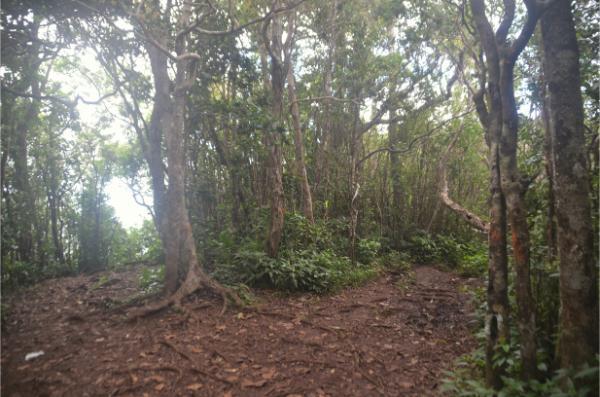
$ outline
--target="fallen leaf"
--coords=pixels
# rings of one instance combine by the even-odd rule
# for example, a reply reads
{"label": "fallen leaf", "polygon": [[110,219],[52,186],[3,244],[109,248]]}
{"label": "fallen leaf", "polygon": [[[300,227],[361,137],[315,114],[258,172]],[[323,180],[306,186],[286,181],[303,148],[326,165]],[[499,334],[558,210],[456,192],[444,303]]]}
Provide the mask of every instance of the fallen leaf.
{"label": "fallen leaf", "polygon": [[243,381],[242,382],[242,387],[254,387],[259,388],[265,385],[267,381],[265,379],[254,381],[247,379]]}
{"label": "fallen leaf", "polygon": [[154,375],[147,378],[146,377],[146,382],[155,381],[159,383],[164,382],[165,380],[164,376]]}
{"label": "fallen leaf", "polygon": [[230,383],[234,383],[238,381],[239,377],[235,375],[229,375],[231,376],[226,376],[225,379]]}
{"label": "fallen leaf", "polygon": [[194,391],[196,391],[202,388],[203,386],[203,384],[199,383],[195,383],[187,386],[186,389]]}
{"label": "fallen leaf", "polygon": [[264,369],[262,372],[262,378],[266,380],[269,380],[273,378],[277,372],[275,368],[270,368],[268,369]]}
{"label": "fallen leaf", "polygon": [[37,351],[26,354],[25,359],[25,361],[29,361],[41,356],[45,355],[44,351],[40,351],[42,350],[38,351]]}
{"label": "fallen leaf", "polygon": [[155,390],[160,391],[165,387],[165,384],[161,383],[159,384],[157,384],[154,388]]}

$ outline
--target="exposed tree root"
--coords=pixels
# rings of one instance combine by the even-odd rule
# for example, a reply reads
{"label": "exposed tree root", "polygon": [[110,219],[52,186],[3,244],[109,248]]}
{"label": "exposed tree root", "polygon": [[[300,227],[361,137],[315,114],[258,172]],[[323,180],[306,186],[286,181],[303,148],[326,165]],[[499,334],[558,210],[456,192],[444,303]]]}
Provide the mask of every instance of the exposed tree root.
{"label": "exposed tree root", "polygon": [[196,317],[182,306],[182,301],[187,297],[202,289],[206,289],[221,296],[223,303],[223,307],[221,314],[225,314],[230,300],[236,307],[243,307],[244,303],[235,292],[212,279],[195,266],[190,266],[186,278],[179,288],[170,296],[154,304],[147,305],[137,310],[130,311],[127,316],[130,321],[151,315],[167,308],[173,306],[193,317]]}

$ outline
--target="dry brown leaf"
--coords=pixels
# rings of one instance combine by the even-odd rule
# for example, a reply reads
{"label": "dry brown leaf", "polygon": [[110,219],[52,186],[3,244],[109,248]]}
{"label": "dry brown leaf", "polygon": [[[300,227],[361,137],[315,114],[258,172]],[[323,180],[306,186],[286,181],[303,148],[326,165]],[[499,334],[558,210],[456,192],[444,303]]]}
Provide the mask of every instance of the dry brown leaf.
{"label": "dry brown leaf", "polygon": [[146,378],[146,382],[154,381],[160,383],[165,381],[165,379],[163,376],[157,375],[153,375]]}
{"label": "dry brown leaf", "polygon": [[413,384],[409,382],[400,382],[401,383],[399,385],[403,388],[407,389],[412,388]]}
{"label": "dry brown leaf", "polygon": [[202,388],[203,386],[203,384],[199,383],[195,383],[187,386],[186,389],[194,391],[196,391]]}
{"label": "dry brown leaf", "polygon": [[239,379],[239,377],[235,375],[229,375],[231,376],[226,376],[225,379],[226,380],[231,383],[234,383],[238,381]]}
{"label": "dry brown leaf", "polygon": [[163,383],[159,383],[161,384],[157,384],[154,388],[155,390],[160,391],[165,387],[165,384]]}
{"label": "dry brown leaf", "polygon": [[275,376],[277,372],[275,368],[267,368],[262,371],[262,378],[266,380],[270,380],[271,379]]}
{"label": "dry brown leaf", "polygon": [[243,381],[242,382],[241,386],[245,388],[248,387],[254,387],[259,388],[265,385],[268,382],[264,379],[263,379],[255,381],[247,379]]}

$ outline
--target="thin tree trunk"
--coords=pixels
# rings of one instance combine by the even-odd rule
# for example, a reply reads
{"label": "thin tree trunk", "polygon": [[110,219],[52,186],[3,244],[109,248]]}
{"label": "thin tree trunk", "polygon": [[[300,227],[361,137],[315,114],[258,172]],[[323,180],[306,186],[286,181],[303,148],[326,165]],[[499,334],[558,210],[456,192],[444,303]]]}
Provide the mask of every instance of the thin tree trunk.
{"label": "thin tree trunk", "polygon": [[517,151],[518,117],[513,85],[514,79],[513,63],[504,59],[502,63],[500,85],[502,101],[502,111],[503,119],[500,146],[500,169],[502,190],[506,200],[507,214],[511,229],[513,254],[516,272],[515,285],[518,307],[518,324],[520,335],[520,343],[523,377],[528,380],[534,377],[537,369],[535,305],[531,287],[530,268],[530,245],[529,226],[527,220],[527,209],[525,204],[523,187],[517,165]]}
{"label": "thin tree trunk", "polygon": [[296,170],[299,180],[301,194],[302,210],[305,217],[312,223],[314,222],[312,196],[307,174],[305,162],[304,158],[305,154],[298,103],[296,95],[295,79],[293,73],[293,68],[289,66],[287,75],[288,89],[288,94],[290,102],[292,121],[294,132],[294,141],[296,161]]}
{"label": "thin tree trunk", "polygon": [[490,225],[488,235],[488,261],[489,265],[488,274],[486,331],[487,340],[486,345],[486,381],[488,385],[498,389],[502,385],[501,378],[505,370],[504,366],[498,366],[494,361],[494,356],[499,350],[500,345],[507,343],[510,339],[509,322],[508,277],[507,230],[505,199],[501,189],[497,142],[492,142],[490,149]]}
{"label": "thin tree trunk", "polygon": [[[500,172],[500,186],[505,199],[508,217],[511,227],[513,253],[516,271],[515,287],[517,299],[518,326],[520,334],[520,346],[522,365],[522,379],[527,380],[534,378],[537,371],[536,361],[535,314],[535,305],[531,291],[530,272],[530,241],[523,187],[521,183],[516,159],[518,124],[518,117],[514,93],[514,64],[532,35],[539,15],[538,2],[526,0],[527,15],[520,32],[513,43],[509,43],[507,38],[515,16],[515,0],[505,0],[504,5],[504,15],[498,28],[495,32],[486,16],[485,4],[484,0],[471,0],[471,8],[481,44],[485,53],[488,79],[488,96],[490,100],[490,112],[493,116],[490,122],[492,143],[498,142],[498,150],[491,153],[497,153]],[[499,114],[502,122],[497,126]]]}
{"label": "thin tree trunk", "polygon": [[[39,103],[36,99],[32,99],[29,104],[21,122],[17,124],[15,144],[15,151],[13,156],[15,172],[15,187],[17,192],[15,206],[15,212],[18,216],[17,225],[17,251],[19,254],[19,259],[26,262],[31,262],[34,258],[33,230],[36,223],[35,202],[34,195],[29,178],[28,155],[28,141],[31,137],[31,127],[37,119],[39,108]],[[34,50],[34,55],[31,59],[33,63],[30,77],[31,81],[30,84],[32,96],[40,96],[40,86],[37,75],[39,68],[39,63],[37,59],[37,51]],[[37,28],[35,28],[34,35],[37,36]]]}
{"label": "thin tree trunk", "polygon": [[560,264],[560,329],[557,352],[561,368],[576,368],[586,363],[593,363],[598,352],[598,301],[597,272],[593,249],[593,238],[589,194],[588,168],[584,135],[582,99],[580,89],[579,54],[570,1],[558,0],[542,17],[543,62],[545,79],[547,84],[550,109],[550,125],[556,206],[558,249]]}
{"label": "thin tree trunk", "polygon": [[[333,129],[332,108],[333,103],[331,99],[325,99],[323,103],[324,110],[321,114],[319,125],[320,135],[320,144],[316,146],[316,166],[315,191],[322,191],[321,199],[327,199],[327,192],[329,181],[328,155],[331,145]],[[338,0],[330,0],[328,14],[328,51],[326,63],[324,69],[323,97],[329,98],[333,96],[333,77],[335,70],[335,60],[337,48],[337,16]]]}
{"label": "thin tree trunk", "polygon": [[555,212],[554,181],[554,169],[552,157],[552,136],[550,124],[549,104],[545,87],[545,81],[541,81],[542,89],[541,95],[542,97],[542,118],[545,132],[544,143],[544,159],[545,171],[548,182],[547,211],[546,236],[546,243],[548,247],[548,260],[553,261],[557,255],[557,232]]}
{"label": "thin tree trunk", "polygon": [[[283,33],[280,15],[275,15],[270,22],[271,28],[270,37],[264,37],[266,47],[270,56],[270,72],[271,82],[270,86],[271,96],[271,108],[272,124],[270,130],[265,132],[265,141],[268,152],[267,172],[269,176],[271,213],[266,245],[266,252],[271,257],[277,257],[283,232],[285,209],[284,205],[283,172],[283,157],[280,140],[284,130],[283,121],[283,93],[285,82],[285,70],[282,39]],[[280,1],[275,1],[272,7],[279,8]]]}
{"label": "thin tree trunk", "polygon": [[[155,91],[151,116],[147,139],[148,143],[148,150],[144,153],[147,161],[150,173],[153,197],[153,203],[156,222],[156,226],[160,236],[164,237],[165,227],[166,198],[165,173],[163,161],[163,148],[162,150],[163,137],[168,127],[168,119],[172,111],[172,104],[170,96],[170,79],[168,75],[168,62],[167,55],[158,49],[153,44],[147,43],[146,48],[149,55],[153,78]],[[163,45],[166,45],[166,40],[159,38],[159,40],[163,40]]]}
{"label": "thin tree trunk", "polygon": [[[402,188],[401,175],[401,165],[400,154],[394,151],[389,151],[390,165],[390,175],[392,191],[392,201],[391,216],[393,239],[393,244],[398,248],[403,236],[402,230],[404,226],[402,218],[404,205],[404,193]],[[388,127],[388,143],[390,147],[395,147],[400,141],[400,133],[399,128],[403,127],[398,124],[398,122],[391,122]],[[395,117],[396,112],[393,111],[389,114],[391,118]]]}

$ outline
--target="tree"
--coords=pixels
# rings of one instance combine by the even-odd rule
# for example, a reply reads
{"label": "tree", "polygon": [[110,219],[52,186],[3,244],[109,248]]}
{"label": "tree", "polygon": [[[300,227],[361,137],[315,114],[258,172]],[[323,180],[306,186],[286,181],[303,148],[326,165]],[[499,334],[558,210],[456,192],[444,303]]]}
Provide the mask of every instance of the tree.
{"label": "tree", "polygon": [[542,8],[541,3],[526,0],[527,16],[516,39],[510,43],[508,35],[515,16],[515,1],[505,1],[503,18],[495,33],[486,15],[485,2],[481,0],[471,0],[471,9],[481,45],[486,56],[488,95],[490,102],[486,117],[490,117],[489,133],[493,146],[497,145],[498,176],[511,228],[513,252],[516,270],[516,289],[518,304],[518,319],[523,367],[522,374],[524,379],[534,378],[536,371],[535,306],[531,292],[530,271],[530,248],[529,227],[527,221],[527,210],[523,196],[525,192],[517,166],[518,113],[514,93],[514,65],[533,33]]}
{"label": "tree", "polygon": [[584,137],[584,114],[580,87],[579,54],[570,1],[558,0],[545,13],[541,19],[543,47],[543,65],[549,105],[549,129],[556,210],[558,247],[560,266],[560,331],[558,339],[557,354],[561,368],[577,368],[586,363],[593,363],[598,350],[598,292],[596,259],[594,254],[590,207],[589,174]]}
{"label": "tree", "polygon": [[[293,22],[288,19],[287,39],[283,42],[283,19],[281,15],[276,15],[266,20],[262,27],[263,44],[270,58],[269,79],[264,81],[265,87],[267,89],[271,112],[271,122],[264,134],[264,140],[267,153],[267,178],[270,194],[271,213],[266,242],[266,251],[269,256],[276,257],[278,253],[283,231],[285,209],[283,179],[283,157],[281,140],[285,130],[284,123],[284,88],[291,60],[290,48],[293,38]],[[274,0],[273,9],[281,8],[281,0]]]}
{"label": "tree", "polygon": [[294,133],[294,143],[295,151],[296,171],[299,182],[301,194],[301,201],[302,211],[305,217],[312,223],[314,223],[313,206],[312,194],[307,174],[305,160],[305,151],[303,139],[303,134],[300,119],[300,113],[296,91],[296,85],[292,64],[288,69],[287,77],[288,97],[289,97],[292,122]]}

